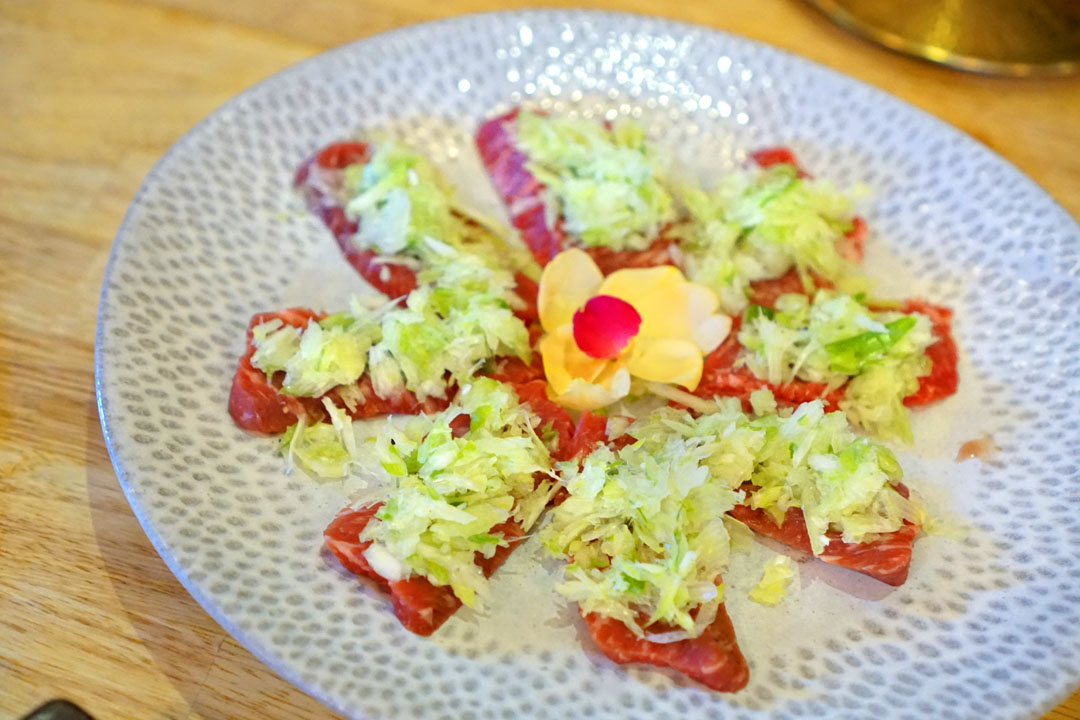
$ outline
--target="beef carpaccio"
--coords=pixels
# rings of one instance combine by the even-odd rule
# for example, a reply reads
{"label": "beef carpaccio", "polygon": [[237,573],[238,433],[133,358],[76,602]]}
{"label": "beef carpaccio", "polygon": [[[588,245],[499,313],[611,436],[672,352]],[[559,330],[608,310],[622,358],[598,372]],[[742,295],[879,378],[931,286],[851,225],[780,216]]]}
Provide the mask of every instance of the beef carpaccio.
{"label": "beef carpaccio", "polygon": [[[534,536],[567,564],[560,592],[575,604],[595,648],[617,663],[640,663],[672,669],[718,692],[737,692],[751,679],[723,599],[731,521],[804,554],[898,587],[906,581],[925,513],[891,452],[872,437],[879,429],[871,422],[850,389],[866,369],[902,368],[908,374],[893,404],[915,408],[955,394],[959,380],[951,310],[921,299],[877,305],[849,289],[869,237],[869,226],[840,192],[820,182],[783,145],[750,152],[743,177],[717,193],[683,194],[658,175],[641,185],[600,167],[576,178],[580,163],[537,165],[531,151],[560,152],[560,136],[527,151],[519,133],[522,108],[483,121],[475,133],[476,150],[515,230],[540,269],[571,248],[583,250],[595,267],[575,276],[590,287],[574,288],[506,257],[461,274],[469,259],[507,246],[495,227],[456,204],[434,166],[393,166],[380,143],[344,140],[319,149],[299,166],[293,184],[357,274],[393,301],[378,310],[357,308],[334,315],[301,307],[253,315],[227,404],[235,425],[254,434],[286,435],[282,450],[307,471],[347,474],[361,452],[374,453],[391,480],[380,500],[345,506],[323,531],[326,547],[346,571],[373,581],[407,631],[430,636],[464,604],[472,605],[513,549]],[[580,126],[582,142],[606,142],[604,162],[623,157],[647,174],[655,171],[642,128],[614,122]],[[641,280],[641,298],[629,291],[590,307],[619,307],[630,328],[594,344],[578,315],[605,287],[636,288],[633,272],[673,265]],[[385,430],[361,451],[353,439],[350,421],[392,415],[413,415],[425,430]],[[782,367],[785,381],[763,362],[782,355],[761,333],[765,314],[787,341],[808,349]],[[620,237],[592,235],[583,218],[612,217],[617,224],[636,211],[646,218]],[[779,325],[795,296],[803,297],[804,322]],[[731,253],[731,264],[697,268],[719,246]],[[547,379],[556,371],[571,379],[557,392]],[[831,311],[824,339],[808,338]],[[555,287],[574,299],[561,311]],[[371,165],[384,175],[356,181]],[[425,556],[394,555],[422,545]],[[455,237],[436,237],[439,228],[453,226]],[[800,366],[813,351],[820,368]],[[629,410],[650,397],[653,410]],[[543,132],[577,132],[554,124]],[[798,236],[800,217],[813,224]],[[837,486],[852,491],[825,498]],[[421,190],[436,199],[424,207]]]}

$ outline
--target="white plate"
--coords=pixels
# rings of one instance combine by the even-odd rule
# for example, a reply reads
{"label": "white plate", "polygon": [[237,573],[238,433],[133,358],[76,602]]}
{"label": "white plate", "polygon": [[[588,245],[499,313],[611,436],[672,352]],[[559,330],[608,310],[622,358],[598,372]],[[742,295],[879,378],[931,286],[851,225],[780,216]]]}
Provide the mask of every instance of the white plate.
{"label": "white plate", "polygon": [[[714,31],[650,18],[593,12],[526,12],[472,16],[399,30],[341,48],[293,67],[232,100],[180,140],[145,180],[116,239],[103,290],[97,341],[97,393],[111,455],[130,503],[162,557],[199,602],[243,644],[292,682],[347,716],[372,718],[663,717],[1034,717],[1061,700],[1080,677],[1080,383],[1076,363],[1080,348],[1080,231],[1072,219],[1029,179],[972,139],[880,91],[774,49]],[[317,219],[297,213],[289,188],[292,171],[314,148],[353,132],[380,129],[413,142],[439,162],[475,204],[501,212],[473,153],[471,133],[486,115],[526,100],[557,111],[632,114],[691,169],[714,172],[742,161],[747,150],[770,144],[791,144],[807,167],[842,184],[863,180],[876,191],[865,212],[871,228],[868,267],[889,293],[921,296],[954,307],[962,356],[960,394],[915,415],[916,450],[902,456],[911,483],[973,526],[966,541],[926,537],[917,543],[909,582],[897,590],[819,562],[801,565],[800,588],[774,610],[745,601],[766,548],[738,560],[729,575],[729,612],[752,672],[750,686],[736,696],[717,695],[664,670],[616,667],[585,641],[574,615],[550,590],[559,569],[526,544],[495,577],[495,608],[487,618],[462,610],[429,640],[401,629],[385,598],[358,582],[321,550],[321,531],[344,500],[340,489],[284,476],[273,441],[236,430],[226,411],[227,393],[250,315],[300,302],[330,308],[361,285]],[[959,444],[988,431],[1001,449],[991,463],[953,461]]]}

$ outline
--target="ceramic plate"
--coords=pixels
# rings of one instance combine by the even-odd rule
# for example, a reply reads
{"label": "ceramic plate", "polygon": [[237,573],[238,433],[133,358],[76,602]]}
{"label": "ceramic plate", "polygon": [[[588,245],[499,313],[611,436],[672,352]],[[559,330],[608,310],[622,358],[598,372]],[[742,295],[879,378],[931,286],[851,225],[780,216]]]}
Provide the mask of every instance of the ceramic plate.
{"label": "ceramic plate", "polygon": [[[343,47],[295,66],[234,98],[180,140],[146,178],[116,239],[103,288],[97,341],[97,388],[101,415],[120,482],[153,544],[186,587],[230,633],[286,678],[346,716],[357,718],[686,717],[1012,718],[1036,716],[1060,701],[1080,677],[1080,315],[1080,228],[1032,181],[969,137],[878,90],[769,47],[708,29],[643,17],[589,12],[525,12],[471,16],[399,30]],[[461,611],[429,640],[401,629],[384,597],[348,574],[321,548],[321,531],[345,500],[342,488],[285,475],[273,441],[236,430],[225,410],[231,379],[251,314],[298,303],[332,309],[363,287],[316,218],[305,215],[289,189],[292,171],[314,149],[337,138],[376,131],[405,139],[432,156],[480,211],[502,213],[472,148],[471,133],[486,116],[524,101],[549,110],[609,118],[627,114],[642,122],[673,164],[707,176],[743,162],[749,149],[775,144],[791,145],[808,168],[843,185],[861,181],[874,189],[864,208],[872,231],[866,267],[886,295],[919,296],[954,307],[961,357],[959,394],[914,415],[915,449],[901,453],[910,484],[969,528],[963,538],[927,537],[917,543],[909,582],[897,590],[820,562],[801,563],[798,585],[777,609],[745,600],[770,547],[736,557],[728,579],[728,609],[752,673],[749,687],[735,696],[720,695],[660,669],[614,666],[590,644],[574,614],[551,590],[560,569],[529,542],[496,575],[490,615]],[[990,459],[955,462],[959,445],[987,433],[1000,448]]]}

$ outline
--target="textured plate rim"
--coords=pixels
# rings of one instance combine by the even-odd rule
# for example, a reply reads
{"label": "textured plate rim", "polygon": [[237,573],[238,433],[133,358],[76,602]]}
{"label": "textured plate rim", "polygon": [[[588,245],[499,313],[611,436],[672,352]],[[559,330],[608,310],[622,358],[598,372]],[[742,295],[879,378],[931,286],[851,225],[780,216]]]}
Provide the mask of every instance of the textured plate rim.
{"label": "textured plate rim", "polygon": [[[154,164],[144,177],[132,198],[112,242],[102,280],[95,330],[94,363],[95,401],[107,451],[122,490],[140,525],[156,551],[179,582],[199,604],[233,639],[290,684],[342,716],[360,718],[353,708],[347,707],[334,696],[308,684],[291,662],[273,652],[250,634],[243,631],[189,574],[156,531],[149,511],[139,500],[132,484],[133,480],[113,442],[109,416],[109,400],[103,391],[108,371],[102,348],[107,341],[104,314],[109,295],[109,284],[116,266],[119,246],[127,234],[129,223],[151,185],[167,170],[169,165],[216,117],[256,92],[316,65],[366,46],[376,46],[402,35],[491,17],[507,19],[557,18],[572,15],[615,25],[631,20],[656,23],[660,30],[692,32],[716,41],[746,43],[780,56],[834,81],[860,86],[873,100],[891,103],[917,115],[938,133],[959,137],[973,145],[1000,169],[1044,196],[1080,233],[1080,223],[1043,186],[980,140],[933,114],[881,88],[808,58],[758,39],[740,35],[706,25],[642,13],[576,8],[537,8],[531,9],[466,13],[398,27],[357,39],[295,62],[260,80],[227,99],[180,136]],[[1076,687],[1067,679],[1034,706],[1032,717],[1040,717],[1063,701]]]}

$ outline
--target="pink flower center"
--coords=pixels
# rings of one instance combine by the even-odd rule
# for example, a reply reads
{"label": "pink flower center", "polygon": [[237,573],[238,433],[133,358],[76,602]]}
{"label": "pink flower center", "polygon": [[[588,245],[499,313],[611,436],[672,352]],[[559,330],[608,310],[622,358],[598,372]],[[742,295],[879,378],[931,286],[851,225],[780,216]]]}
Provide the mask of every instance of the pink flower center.
{"label": "pink flower center", "polygon": [[590,299],[573,315],[573,333],[576,344],[588,356],[598,359],[608,359],[617,357],[626,347],[632,338],[638,334],[641,321],[641,316],[631,304],[621,299],[606,295],[599,295]]}

